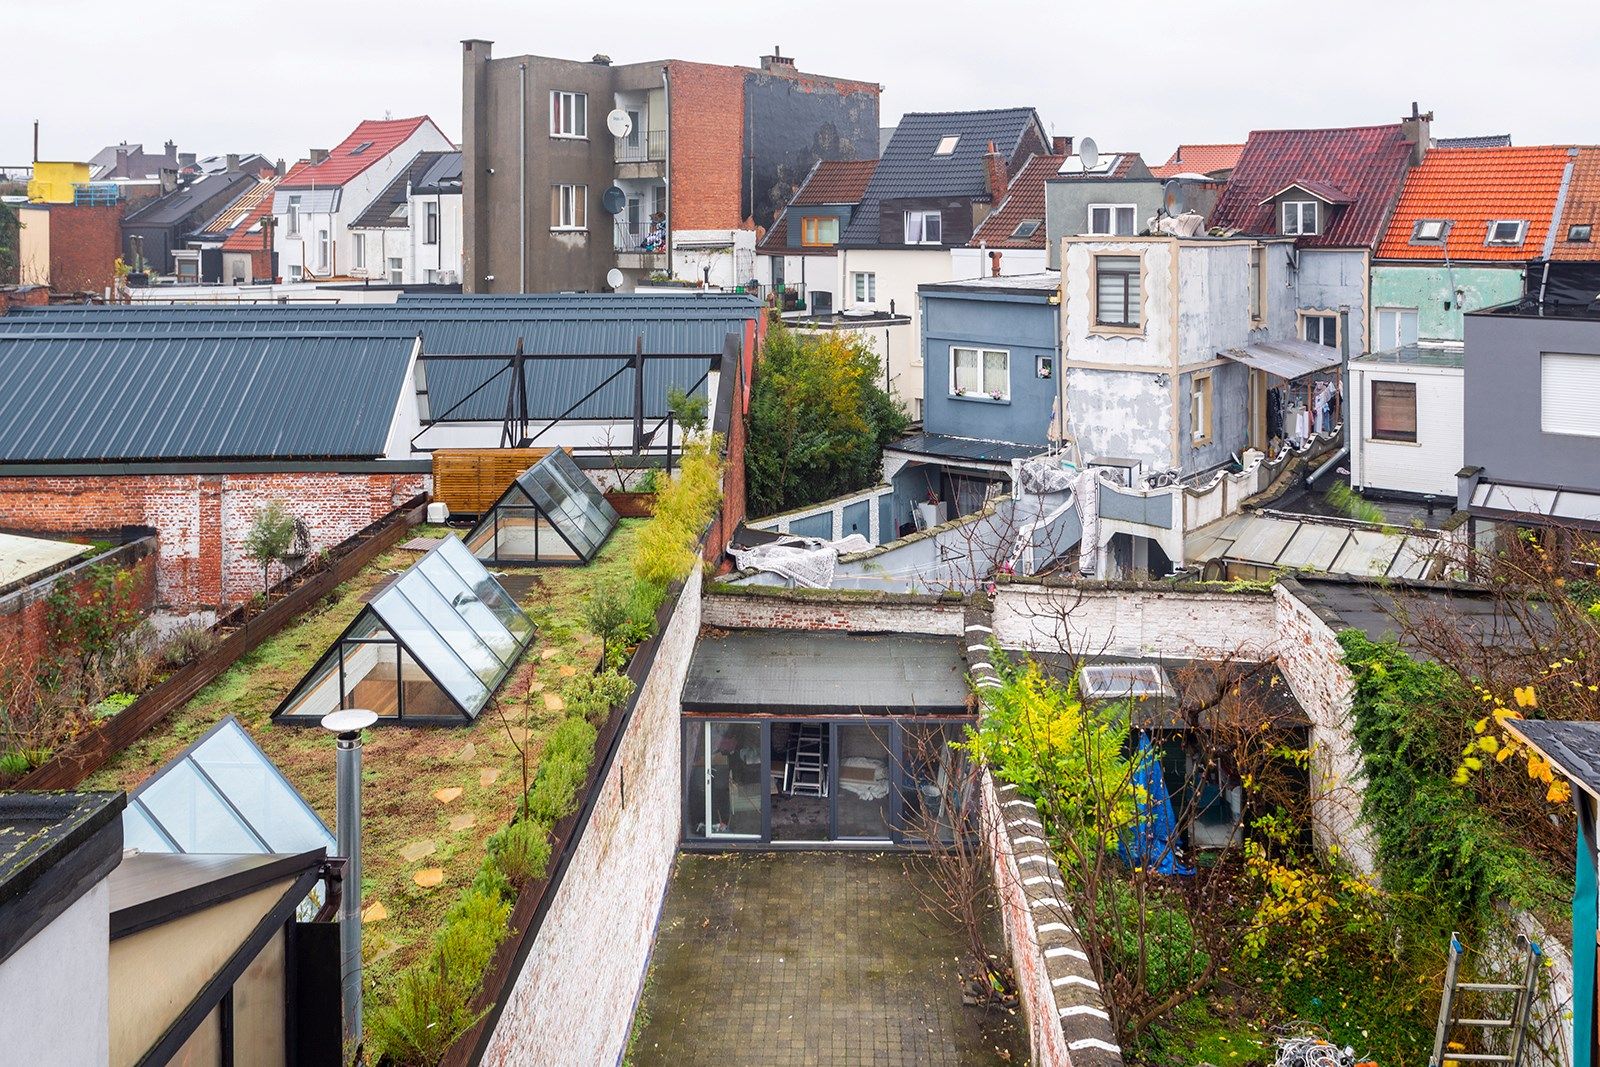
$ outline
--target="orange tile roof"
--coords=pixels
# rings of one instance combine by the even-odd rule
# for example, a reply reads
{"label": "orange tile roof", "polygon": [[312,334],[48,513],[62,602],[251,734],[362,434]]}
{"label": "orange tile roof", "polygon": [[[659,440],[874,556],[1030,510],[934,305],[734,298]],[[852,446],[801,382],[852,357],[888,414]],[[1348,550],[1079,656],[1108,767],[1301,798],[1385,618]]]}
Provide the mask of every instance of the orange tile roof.
{"label": "orange tile roof", "polygon": [[[1004,198],[974,231],[968,247],[987,246],[993,248],[1029,248],[1042,249],[1046,247],[1045,207],[1047,179],[1055,176],[1066,158],[1062,155],[1032,155],[1011,181]],[[1012,236],[1019,224],[1028,219],[1038,223],[1030,236],[1022,238]]]}
{"label": "orange tile roof", "polygon": [[[1573,171],[1551,255],[1552,260],[1567,261],[1582,260],[1591,261],[1600,260],[1600,216],[1600,146],[1583,146],[1578,148]],[[1572,242],[1567,239],[1574,224],[1592,226],[1590,240],[1586,242]]]}
{"label": "orange tile roof", "polygon": [[[263,217],[271,213],[274,199],[273,192],[269,189],[244,218],[240,219],[222,245],[223,250],[252,252],[265,249],[264,239],[258,224]],[[282,178],[274,180],[274,185],[293,179],[310,165],[308,160],[300,160],[290,167]]]}
{"label": "orange tile roof", "polygon": [[1167,178],[1178,174],[1189,173],[1209,174],[1221,170],[1232,170],[1245,146],[1241,144],[1187,144],[1179,146],[1165,164],[1151,169],[1157,178]]}
{"label": "orange tile roof", "polygon": [[[1453,261],[1522,261],[1540,257],[1550,228],[1570,150],[1564,146],[1480,148],[1435,148],[1428,151],[1421,165],[1410,170],[1388,227],[1377,247],[1376,259],[1440,261],[1446,250]],[[1521,244],[1485,246],[1488,224],[1494,220],[1524,220],[1528,223]],[[1443,249],[1438,243],[1412,244],[1413,224],[1422,219],[1448,220],[1453,224]]]}
{"label": "orange tile roof", "polygon": [[798,205],[858,204],[878,164],[878,159],[861,160],[820,160],[790,203]]}
{"label": "orange tile roof", "polygon": [[287,177],[279,184],[281,188],[324,188],[343,185],[397,148],[422,126],[432,122],[426,115],[398,120],[364,120],[322,161],[305,169],[292,181]]}

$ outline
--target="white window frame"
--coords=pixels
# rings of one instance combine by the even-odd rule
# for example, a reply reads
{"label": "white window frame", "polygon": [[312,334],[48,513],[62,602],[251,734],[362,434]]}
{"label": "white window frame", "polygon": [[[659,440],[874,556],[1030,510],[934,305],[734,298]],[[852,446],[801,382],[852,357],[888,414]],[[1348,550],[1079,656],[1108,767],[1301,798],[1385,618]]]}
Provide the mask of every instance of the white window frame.
{"label": "white window frame", "polygon": [[933,154],[937,156],[950,156],[954,154],[959,144],[960,135],[948,135],[941,137],[935,148]]}
{"label": "white window frame", "polygon": [[1543,433],[1567,436],[1600,437],[1600,415],[1593,406],[1594,391],[1592,383],[1600,382],[1600,355],[1577,353],[1543,352],[1540,358],[1540,391],[1541,401],[1540,428]]}
{"label": "white window frame", "polygon": [[1414,222],[1411,243],[1442,243],[1448,235],[1451,226],[1449,220],[1437,219],[1419,219]]}
{"label": "white window frame", "polygon": [[858,305],[876,305],[876,272],[855,271],[851,273],[851,290],[854,297],[854,303]]}
{"label": "white window frame", "polygon": [[[1521,245],[1526,239],[1528,228],[1527,220],[1503,219],[1491,220],[1487,223],[1484,243],[1486,247],[1516,247]],[[1515,226],[1515,239],[1496,239],[1496,231],[1503,226]]]}
{"label": "white window frame", "polygon": [[366,269],[365,240],[365,234],[360,232],[352,231],[350,235],[351,239],[351,261],[353,269],[362,270]]}
{"label": "white window frame", "polygon": [[299,194],[290,194],[287,199],[287,211],[286,234],[291,237],[299,237],[301,230],[301,209],[302,199]]}
{"label": "white window frame", "polygon": [[[587,139],[587,93],[573,91],[551,90],[550,133],[552,138],[575,139]],[[578,111],[578,100],[583,102],[581,120]]]}
{"label": "white window frame", "polygon": [[1192,445],[1199,445],[1209,443],[1212,437],[1212,420],[1214,416],[1214,385],[1213,376],[1208,373],[1198,373],[1191,376],[1190,391],[1190,436]]}
{"label": "white window frame", "polygon": [[[1313,199],[1307,200],[1285,200],[1280,203],[1280,233],[1285,235],[1304,236],[1313,236],[1321,234],[1321,202]],[[1305,225],[1307,213],[1308,208],[1311,224],[1309,228]],[[1291,216],[1295,219],[1291,227]]]}
{"label": "white window frame", "polygon": [[[1403,324],[1407,315],[1411,316],[1414,335],[1419,327],[1419,309],[1402,307],[1388,306],[1373,308],[1373,321],[1374,341],[1371,351],[1385,351],[1416,343],[1415,337],[1410,341],[1404,340]],[[1387,313],[1395,316],[1393,330],[1386,334],[1383,328],[1383,317]]]}
{"label": "white window frame", "polygon": [[[918,209],[904,212],[904,237],[906,245],[930,245],[937,246],[942,244],[942,212],[938,210]],[[927,222],[930,217],[936,220],[936,224],[939,232],[932,240],[927,239]],[[917,228],[918,238],[913,240],[912,218],[917,218],[919,224]]]}
{"label": "white window frame", "polygon": [[404,284],[404,262],[403,257],[388,257],[386,265],[386,279],[389,284],[395,285]]}
{"label": "white window frame", "polygon": [[[1338,313],[1328,311],[1302,309],[1298,312],[1299,320],[1299,335],[1302,340],[1338,349],[1340,341],[1340,325]],[[1319,320],[1319,334],[1323,334],[1326,323],[1332,322],[1333,341],[1327,340],[1325,335],[1315,339],[1308,337],[1308,324],[1312,319]]]}
{"label": "white window frame", "polygon": [[556,196],[557,210],[551,221],[551,230],[569,232],[587,231],[587,185],[558,183],[552,186]]}
{"label": "white window frame", "polygon": [[439,244],[440,218],[439,203],[435,200],[424,201],[424,230],[421,244],[431,246]]}
{"label": "white window frame", "polygon": [[298,264],[291,264],[288,268],[288,280],[291,282],[300,282],[304,280],[304,269],[302,265]]}
{"label": "white window frame", "polygon": [[331,234],[327,228],[316,230],[316,245],[318,261],[318,272],[325,273],[331,270],[332,248]]}
{"label": "white window frame", "polygon": [[[951,397],[985,398],[995,401],[1009,401],[1011,397],[1010,351],[1006,349],[987,348],[971,346],[952,346],[950,350],[950,393]],[[997,357],[1004,380],[1004,388],[997,390],[987,389],[990,357]],[[963,355],[971,356],[970,366],[966,368],[961,367]]]}
{"label": "white window frame", "polygon": [[[1095,203],[1087,206],[1087,235],[1104,236],[1133,236],[1137,228],[1137,205],[1129,203]],[[1128,228],[1126,234],[1118,231],[1118,215],[1123,211],[1127,212]],[[1095,220],[1096,211],[1106,211],[1108,228],[1104,229],[1098,227]]]}

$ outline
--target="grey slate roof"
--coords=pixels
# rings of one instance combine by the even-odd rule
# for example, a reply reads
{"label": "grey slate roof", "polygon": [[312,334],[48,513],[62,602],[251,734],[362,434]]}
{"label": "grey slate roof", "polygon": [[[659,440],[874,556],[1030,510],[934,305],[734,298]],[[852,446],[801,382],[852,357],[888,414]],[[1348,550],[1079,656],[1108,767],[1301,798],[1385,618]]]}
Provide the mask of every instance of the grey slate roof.
{"label": "grey slate roof", "polygon": [[[1010,162],[1030,125],[1037,131],[1045,148],[1050,142],[1036,113],[1032,108],[904,114],[883,152],[860,203],[838,245],[846,247],[869,247],[878,245],[882,201],[906,198],[987,196],[989,192],[985,159],[990,140]],[[953,155],[935,157],[934,150],[944,136],[960,136]]]}
{"label": "grey slate roof", "polygon": [[1524,738],[1576,784],[1593,796],[1600,796],[1600,723],[1576,721],[1512,720],[1507,725],[1509,729]]}
{"label": "grey slate roof", "polygon": [[1448,148],[1487,148],[1510,147],[1512,142],[1511,134],[1466,136],[1450,138],[1436,138],[1433,142],[1433,147]]}
{"label": "grey slate roof", "polygon": [[410,219],[403,215],[396,217],[394,212],[397,207],[407,203],[408,188],[421,183],[422,178],[435,168],[441,158],[447,155],[456,155],[458,175],[460,154],[439,151],[419,152],[411,161],[374,199],[369,205],[349,226],[355,229],[392,228],[407,228]]}
{"label": "grey slate roof", "polygon": [[388,436],[416,343],[406,334],[238,333],[123,335],[87,332],[43,333],[0,333],[0,397],[0,463],[51,462],[369,458],[384,456]]}
{"label": "grey slate roof", "polygon": [[[224,208],[245,191],[254,187],[257,180],[254,174],[241,171],[210,174],[168,193],[145,202],[125,216],[124,223],[131,226],[160,226],[181,224],[198,210],[214,207],[209,216]],[[209,221],[209,217],[196,222]]]}
{"label": "grey slate roof", "polygon": [[887,449],[898,452],[954,460],[979,460],[987,462],[1009,463],[1013,460],[1031,457],[1046,451],[1045,446],[1020,445],[1015,443],[969,438],[933,433],[919,433],[898,439],[887,445]]}
{"label": "grey slate roof", "polygon": [[462,152],[436,153],[439,157],[414,185],[413,191],[417,193],[430,194],[440,193],[449,194],[462,192]]}
{"label": "grey slate roof", "polygon": [[687,711],[797,714],[917,713],[965,715],[968,692],[959,641],[952,637],[893,634],[875,635],[806,631],[736,630],[702,636],[697,644],[682,693],[682,706]]}

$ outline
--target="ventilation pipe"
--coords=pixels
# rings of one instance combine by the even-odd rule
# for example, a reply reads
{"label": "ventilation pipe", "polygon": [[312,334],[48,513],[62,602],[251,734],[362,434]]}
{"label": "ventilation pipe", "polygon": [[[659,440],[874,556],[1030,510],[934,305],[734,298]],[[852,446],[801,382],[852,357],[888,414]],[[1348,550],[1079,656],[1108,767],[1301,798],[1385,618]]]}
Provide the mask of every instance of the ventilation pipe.
{"label": "ventilation pipe", "polygon": [[344,1042],[347,1049],[358,1046],[362,1038],[361,864],[361,731],[375,724],[378,717],[373,711],[362,709],[342,709],[324,716],[320,725],[337,736],[336,799],[336,845],[345,862],[341,892],[339,929]]}

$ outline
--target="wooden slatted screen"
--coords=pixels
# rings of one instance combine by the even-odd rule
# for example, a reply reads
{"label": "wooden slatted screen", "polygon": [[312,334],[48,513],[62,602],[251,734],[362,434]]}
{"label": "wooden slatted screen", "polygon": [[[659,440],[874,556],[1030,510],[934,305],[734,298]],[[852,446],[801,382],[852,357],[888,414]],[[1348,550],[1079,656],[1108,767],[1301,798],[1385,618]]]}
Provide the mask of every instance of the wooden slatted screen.
{"label": "wooden slatted screen", "polygon": [[552,451],[540,448],[502,449],[486,448],[482,449],[440,449],[432,455],[433,499],[446,503],[452,513],[481,515],[487,512],[518,476]]}

